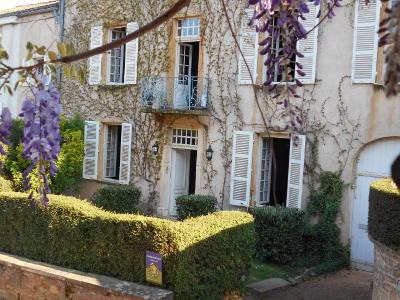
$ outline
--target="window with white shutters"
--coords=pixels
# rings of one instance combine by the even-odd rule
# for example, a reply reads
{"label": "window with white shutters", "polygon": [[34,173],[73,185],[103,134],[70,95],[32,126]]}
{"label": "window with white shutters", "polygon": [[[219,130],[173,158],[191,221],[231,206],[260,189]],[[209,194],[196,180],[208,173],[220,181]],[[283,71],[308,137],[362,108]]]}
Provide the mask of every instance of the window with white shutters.
{"label": "window with white shutters", "polygon": [[237,206],[249,206],[250,200],[250,189],[251,177],[252,163],[253,141],[253,132],[239,131],[235,131],[233,139],[232,160],[230,191],[230,204]]}
{"label": "window with white shutters", "polygon": [[290,145],[289,161],[288,182],[286,207],[295,208],[301,209],[302,191],[303,183],[303,176],[305,156],[306,135],[293,135],[291,138]]}
{"label": "window with white shutters", "polygon": [[[101,82],[101,61],[102,55],[101,54],[97,55],[96,55],[89,58],[89,84],[93,85],[98,84]],[[102,45],[103,35],[103,27],[101,26],[95,26],[91,27],[91,39],[90,48],[92,49],[98,47]]]}
{"label": "window with white shutters", "polygon": [[95,121],[85,121],[84,138],[85,144],[85,148],[83,167],[83,178],[88,179],[97,179],[98,152],[99,140],[99,122]]}
{"label": "window with white shutters", "polygon": [[370,0],[368,5],[364,0],[356,0],[355,5],[355,18],[353,50],[352,77],[352,83],[375,83],[376,75],[377,52],[378,48],[378,33],[381,2],[380,0]]}
{"label": "window with white shutters", "polygon": [[[245,61],[239,51],[239,64],[238,68],[239,72],[238,76],[239,78],[239,84],[252,84],[252,78],[255,83],[257,76],[258,47],[258,34],[256,31],[255,26],[248,26],[248,24],[251,19],[253,15],[253,9],[245,9],[245,13],[242,18],[240,35],[239,39],[240,47],[245,59]],[[246,65],[246,61],[249,68]]]}
{"label": "window with white shutters", "polygon": [[[317,17],[320,7],[308,2],[309,13],[304,14],[305,20],[299,20],[302,24],[307,32],[314,29],[308,34],[306,39],[302,39],[298,41],[297,46],[297,50],[305,56],[301,58],[297,56],[296,61],[303,66],[302,70],[305,74],[305,76],[301,76],[296,72],[295,73],[296,78],[304,84],[314,84],[315,82],[316,71],[317,55],[318,28],[313,29],[315,25],[318,24],[319,20]],[[299,69],[296,64],[296,71]]]}

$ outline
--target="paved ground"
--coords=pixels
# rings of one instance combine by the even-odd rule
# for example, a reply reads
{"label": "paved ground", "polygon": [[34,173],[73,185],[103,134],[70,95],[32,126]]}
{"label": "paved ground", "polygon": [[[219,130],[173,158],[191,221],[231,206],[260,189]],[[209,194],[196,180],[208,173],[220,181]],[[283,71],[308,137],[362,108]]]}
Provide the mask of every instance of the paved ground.
{"label": "paved ground", "polygon": [[315,278],[302,283],[293,287],[289,287],[271,291],[264,296],[258,298],[261,300],[370,300],[372,295],[372,290],[371,286],[372,278],[372,274],[354,271],[343,270],[336,273]]}

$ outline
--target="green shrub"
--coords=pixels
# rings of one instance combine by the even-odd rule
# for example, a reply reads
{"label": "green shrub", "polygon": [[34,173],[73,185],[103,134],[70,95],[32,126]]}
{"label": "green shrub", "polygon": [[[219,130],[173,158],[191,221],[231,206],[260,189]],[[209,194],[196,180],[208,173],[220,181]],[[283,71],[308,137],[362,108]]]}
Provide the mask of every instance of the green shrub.
{"label": "green shrub", "polygon": [[138,211],[137,206],[139,202],[141,195],[141,191],[134,186],[128,185],[124,186],[106,186],[97,190],[91,197],[91,202],[96,206],[104,209],[110,211],[118,213],[137,213]]}
{"label": "green shrub", "polygon": [[338,173],[328,172],[323,172],[320,177],[320,184],[319,188],[311,191],[310,198],[307,208],[307,217],[317,217],[319,223],[311,224],[309,220],[303,231],[304,250],[304,254],[302,258],[306,260],[309,264],[317,265],[316,273],[321,273],[334,271],[349,266],[349,252],[347,248],[340,243],[340,228],[336,225],[336,220],[340,210],[343,190],[345,185]]}
{"label": "green shrub", "polygon": [[249,211],[255,218],[256,245],[255,252],[257,258],[263,261],[280,264],[285,264],[294,260],[297,259],[302,252],[304,247],[302,240],[302,232],[305,223],[304,216],[304,212],[292,208],[278,207],[253,207]]}
{"label": "green shrub", "polygon": [[68,129],[62,133],[62,142],[61,149],[58,160],[56,163],[56,165],[59,169],[55,177],[51,181],[50,187],[52,192],[56,194],[61,194],[67,187],[71,187],[82,179],[82,168],[84,156],[84,145],[83,134],[81,130],[74,130]]}
{"label": "green shrub", "polygon": [[50,204],[49,208],[31,206],[25,194],[13,193],[0,193],[0,250],[33,259],[73,269],[111,276],[124,280],[145,283],[145,250],[151,250],[163,255],[163,287],[174,291],[176,299],[223,299],[224,292],[242,288],[243,282],[241,278],[249,272],[254,246],[254,238],[253,217],[247,213],[235,211],[224,211],[179,222],[130,214],[116,214],[102,210],[85,201],[70,197],[50,195]]}
{"label": "green shrub", "polygon": [[[55,178],[49,180],[51,189],[53,193],[60,194],[67,188],[73,185],[82,179],[82,168],[84,152],[84,142],[83,137],[84,123],[79,116],[75,116],[72,120],[68,120],[63,117],[60,123],[61,143],[61,150],[59,155],[59,159],[56,163],[59,170]],[[11,144],[7,148],[8,155],[3,158],[4,168],[4,174],[5,178],[11,181],[11,186],[14,191],[23,191],[23,179],[22,174],[25,169],[30,165],[30,161],[23,159],[21,155],[23,152],[23,146],[22,141],[24,124],[22,120],[16,119],[12,124],[10,140]],[[34,189],[38,186],[39,180],[38,174],[34,171],[31,177],[31,184]]]}
{"label": "green shrub", "polygon": [[384,179],[372,183],[370,187],[369,200],[369,208],[368,231],[372,238],[382,243],[387,246],[396,250],[400,249],[400,203],[400,192],[391,179]]}
{"label": "green shrub", "polygon": [[190,217],[195,217],[215,212],[217,207],[217,201],[216,197],[212,196],[200,195],[184,195],[177,198],[176,200],[177,214],[178,220],[183,220]]}

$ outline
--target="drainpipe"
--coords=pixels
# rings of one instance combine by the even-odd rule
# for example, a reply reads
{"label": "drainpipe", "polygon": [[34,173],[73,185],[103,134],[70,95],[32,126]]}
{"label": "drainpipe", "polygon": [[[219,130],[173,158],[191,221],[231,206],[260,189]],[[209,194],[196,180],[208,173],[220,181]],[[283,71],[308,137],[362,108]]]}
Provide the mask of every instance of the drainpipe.
{"label": "drainpipe", "polygon": [[[64,14],[65,4],[65,0],[59,0],[59,13],[58,17],[59,29],[59,37],[61,42],[65,41],[64,40]],[[57,73],[57,85],[60,89],[61,85],[61,80],[62,72],[61,68],[58,68]]]}

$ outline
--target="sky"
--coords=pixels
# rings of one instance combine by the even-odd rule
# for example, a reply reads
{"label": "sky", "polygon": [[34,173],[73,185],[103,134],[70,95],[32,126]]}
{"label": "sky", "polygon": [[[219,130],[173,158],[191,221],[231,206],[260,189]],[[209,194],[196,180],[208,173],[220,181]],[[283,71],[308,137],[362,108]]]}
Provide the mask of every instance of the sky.
{"label": "sky", "polygon": [[49,0],[0,0],[0,9],[5,9],[12,8],[17,6],[31,4],[43,2],[47,2]]}

